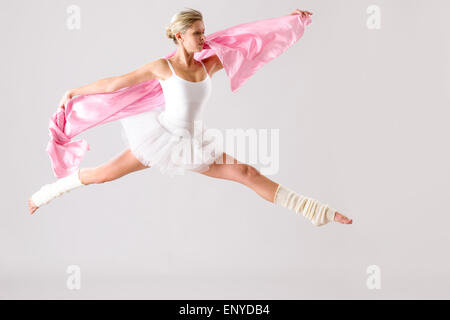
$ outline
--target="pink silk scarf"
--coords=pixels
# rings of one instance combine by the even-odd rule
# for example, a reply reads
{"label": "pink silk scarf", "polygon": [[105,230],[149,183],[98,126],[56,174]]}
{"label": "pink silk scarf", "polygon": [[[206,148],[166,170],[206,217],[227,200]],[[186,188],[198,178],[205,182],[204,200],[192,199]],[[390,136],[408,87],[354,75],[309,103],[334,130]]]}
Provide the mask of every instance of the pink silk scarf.
{"label": "pink silk scarf", "polygon": [[[163,106],[165,101],[161,86],[157,78],[148,81],[140,83],[111,92],[81,95],[74,97],[67,102],[64,109],[60,109],[50,117],[49,126],[50,140],[46,148],[50,158],[54,175],[58,178],[64,177],[78,170],[82,159],[90,147],[85,139],[72,141],[73,137],[90,128],[136,114],[149,111],[156,107]],[[302,37],[306,26],[312,22],[310,16],[302,17],[298,15],[289,15],[281,17],[240,24],[208,35],[202,51],[194,53],[194,59],[199,61],[216,54],[222,63],[225,71],[230,80],[232,93],[237,90],[262,66],[280,55]],[[175,54],[175,50],[163,58],[169,58]]]}

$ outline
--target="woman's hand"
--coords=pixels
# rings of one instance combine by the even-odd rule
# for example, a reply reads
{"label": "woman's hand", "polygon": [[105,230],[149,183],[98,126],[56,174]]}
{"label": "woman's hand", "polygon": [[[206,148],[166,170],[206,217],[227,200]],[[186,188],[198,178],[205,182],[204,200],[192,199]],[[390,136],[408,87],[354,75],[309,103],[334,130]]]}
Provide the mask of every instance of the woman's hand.
{"label": "woman's hand", "polygon": [[58,106],[57,112],[58,110],[59,112],[59,108],[65,109],[65,104],[71,99],[73,95],[71,91],[70,90],[66,92],[62,98]]}
{"label": "woman's hand", "polygon": [[304,11],[297,9],[293,11],[289,14],[287,15],[295,15],[299,14],[303,16],[301,17],[306,17],[310,15],[312,15],[312,13],[308,11]]}

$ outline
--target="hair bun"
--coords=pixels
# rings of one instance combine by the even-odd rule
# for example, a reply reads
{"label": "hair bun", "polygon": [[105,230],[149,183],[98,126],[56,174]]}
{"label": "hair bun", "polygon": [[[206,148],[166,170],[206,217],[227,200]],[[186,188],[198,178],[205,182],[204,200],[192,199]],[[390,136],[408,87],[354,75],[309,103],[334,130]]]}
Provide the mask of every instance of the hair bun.
{"label": "hair bun", "polygon": [[167,26],[166,29],[166,36],[171,39],[174,39],[174,36],[170,26]]}

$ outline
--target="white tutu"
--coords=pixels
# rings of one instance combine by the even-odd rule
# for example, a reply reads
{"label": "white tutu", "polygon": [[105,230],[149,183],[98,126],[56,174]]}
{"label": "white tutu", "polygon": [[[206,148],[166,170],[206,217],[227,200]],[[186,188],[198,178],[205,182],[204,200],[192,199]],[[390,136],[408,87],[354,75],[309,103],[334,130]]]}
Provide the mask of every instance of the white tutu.
{"label": "white tutu", "polygon": [[209,169],[210,166],[218,157],[220,162],[223,151],[222,144],[218,143],[216,136],[207,134],[205,129],[201,127],[201,121],[196,121],[197,128],[194,129],[193,123],[189,123],[169,118],[161,106],[150,111],[120,119],[122,126],[122,138],[131,151],[141,163],[147,166],[158,167],[162,173],[166,173],[173,177],[175,175],[184,175],[186,171],[192,171],[203,172]]}

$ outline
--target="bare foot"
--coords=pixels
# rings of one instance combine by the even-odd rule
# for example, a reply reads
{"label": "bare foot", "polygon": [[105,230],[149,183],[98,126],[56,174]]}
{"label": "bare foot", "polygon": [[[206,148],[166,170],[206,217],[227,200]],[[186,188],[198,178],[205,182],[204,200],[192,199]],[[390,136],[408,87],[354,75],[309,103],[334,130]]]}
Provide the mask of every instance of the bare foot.
{"label": "bare foot", "polygon": [[30,214],[33,214],[38,208],[31,199],[31,197],[28,201],[29,210]]}
{"label": "bare foot", "polygon": [[338,212],[335,213],[334,221],[344,224],[352,224],[352,219],[350,219],[343,215]]}

